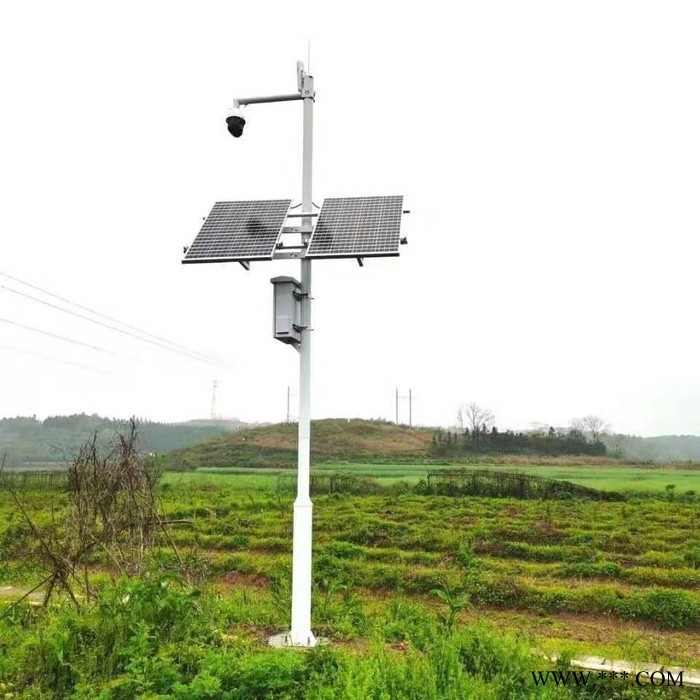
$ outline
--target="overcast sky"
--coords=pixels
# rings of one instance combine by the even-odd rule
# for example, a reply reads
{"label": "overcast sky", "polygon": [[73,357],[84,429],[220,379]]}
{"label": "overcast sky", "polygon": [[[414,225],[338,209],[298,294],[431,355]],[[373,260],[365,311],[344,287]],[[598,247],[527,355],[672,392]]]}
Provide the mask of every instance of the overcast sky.
{"label": "overcast sky", "polygon": [[[180,260],[215,200],[301,198],[301,105],[294,103],[250,107],[244,136],[234,141],[224,128],[227,109],[233,97],[296,91],[295,61],[305,59],[309,40],[317,94],[315,117],[314,198],[403,193],[408,208],[400,259],[314,263],[312,416],[394,417],[394,389],[413,390],[416,423],[452,425],[459,403],[475,401],[493,410],[501,427],[528,427],[533,421],[565,426],[573,417],[596,412],[617,430],[639,434],[700,433],[700,380],[698,376],[698,255],[700,163],[700,5],[696,2],[643,1],[406,3],[72,2],[5,2],[0,13],[0,58],[3,68],[0,119],[0,270],[161,337],[232,363],[230,372],[111,331],[0,288],[0,416],[84,412],[174,420],[209,416],[213,379],[220,380],[217,414],[252,420],[282,420],[288,384],[296,391],[299,355],[271,338],[271,276],[298,273],[298,263],[256,263],[248,273],[237,264],[182,266]],[[0,285],[64,305],[2,275]],[[8,324],[7,320],[94,346],[87,347]]]}

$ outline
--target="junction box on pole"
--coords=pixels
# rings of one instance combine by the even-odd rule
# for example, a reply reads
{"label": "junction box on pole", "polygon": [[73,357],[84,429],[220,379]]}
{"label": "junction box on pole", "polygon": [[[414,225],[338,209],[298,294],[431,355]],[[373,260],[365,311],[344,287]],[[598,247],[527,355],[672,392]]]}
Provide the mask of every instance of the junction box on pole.
{"label": "junction box on pole", "polygon": [[301,340],[301,283],[291,276],[279,276],[271,279],[274,288],[273,297],[273,334],[274,338],[284,343],[298,346]]}

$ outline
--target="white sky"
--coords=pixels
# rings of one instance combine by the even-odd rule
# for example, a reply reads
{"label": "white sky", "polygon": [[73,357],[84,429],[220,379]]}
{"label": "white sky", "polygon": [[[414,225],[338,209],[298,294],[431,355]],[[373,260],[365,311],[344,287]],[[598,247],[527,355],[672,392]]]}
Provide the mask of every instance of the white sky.
{"label": "white sky", "polygon": [[[235,96],[295,92],[295,60],[306,58],[307,38],[312,42],[311,71],[316,80],[314,197],[404,193],[408,242],[398,260],[319,262],[314,270],[313,416],[394,417],[394,387],[414,391],[414,419],[421,424],[451,424],[460,402],[476,401],[493,410],[501,427],[527,427],[533,420],[562,426],[575,416],[597,412],[619,430],[639,434],[700,433],[700,381],[697,370],[698,256],[700,161],[700,6],[697,2],[591,1],[430,3],[44,2],[4,3],[0,12],[0,60],[3,65],[0,119],[0,270],[157,334],[234,363],[227,373],[83,322],[0,289],[0,316],[118,352],[111,356],[0,323],[0,415],[88,412],[169,420],[208,416],[213,378],[220,381],[218,413],[250,420],[281,420],[286,412],[286,385],[297,386],[297,353],[271,339],[271,276],[298,273],[296,263],[257,263],[248,274],[238,264],[181,266],[182,246],[191,243],[214,200],[301,197],[301,104],[250,106],[244,136],[234,141],[224,128],[227,107]],[[98,368],[100,373],[17,352],[18,348]],[[0,285],[23,288],[1,277]]]}

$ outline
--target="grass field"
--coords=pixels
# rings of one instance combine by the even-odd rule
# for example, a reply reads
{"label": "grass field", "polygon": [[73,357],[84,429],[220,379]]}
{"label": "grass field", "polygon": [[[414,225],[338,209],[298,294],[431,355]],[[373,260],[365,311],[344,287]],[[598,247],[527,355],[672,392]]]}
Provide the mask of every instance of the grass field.
{"label": "grass field", "polygon": [[[266,651],[263,639],[289,625],[292,496],[277,491],[278,472],[252,469],[243,474],[217,470],[165,474],[161,488],[168,517],[190,523],[171,528],[178,550],[195,561],[203,592],[194,603],[188,588],[162,582],[174,561],[163,547],[148,579],[109,583],[109,562],[95,562],[93,577],[109,602],[77,615],[67,602],[57,602],[44,613],[25,608],[0,618],[0,698],[5,684],[15,698],[190,700],[216,698],[480,698],[571,697],[569,691],[536,689],[527,685],[528,668],[540,668],[530,650],[593,654],[632,660],[700,666],[700,513],[697,503],[667,500],[666,485],[673,482],[679,492],[698,486],[699,471],[621,467],[525,465],[521,470],[603,488],[655,492],[659,497],[618,502],[544,501],[389,493],[377,495],[327,495],[314,498],[314,629],[334,641],[333,650],[306,657]],[[29,588],[43,577],[30,552],[38,546],[5,494],[0,494],[0,585]],[[64,492],[28,487],[21,490],[22,501],[41,527],[49,528],[67,500]],[[391,483],[425,477],[425,465],[327,464],[316,470],[347,470]],[[449,624],[448,606],[434,591],[441,590],[451,599],[470,599]],[[575,697],[624,697],[599,689],[592,696],[579,691]],[[124,602],[141,600],[137,618]],[[117,638],[127,652],[116,653]]]}
{"label": "grass field", "polygon": [[[675,485],[675,492],[680,494],[690,490],[700,493],[700,469],[680,466],[657,467],[610,464],[606,465],[532,465],[528,464],[506,465],[482,464],[475,461],[469,468],[512,471],[564,480],[598,489],[623,492],[664,492],[669,484]],[[426,477],[428,473],[445,467],[421,464],[393,464],[326,463],[312,467],[316,473],[331,472],[341,472],[374,478],[385,485],[402,480],[413,484]],[[280,474],[294,474],[293,470],[253,468],[249,469],[203,468],[195,472],[213,477],[223,477],[227,474],[245,478],[254,475],[261,478],[256,482],[262,487],[267,483],[272,484]],[[187,479],[187,474],[183,473],[182,478]],[[178,479],[178,475],[168,477]],[[445,468],[458,468],[453,465]]]}

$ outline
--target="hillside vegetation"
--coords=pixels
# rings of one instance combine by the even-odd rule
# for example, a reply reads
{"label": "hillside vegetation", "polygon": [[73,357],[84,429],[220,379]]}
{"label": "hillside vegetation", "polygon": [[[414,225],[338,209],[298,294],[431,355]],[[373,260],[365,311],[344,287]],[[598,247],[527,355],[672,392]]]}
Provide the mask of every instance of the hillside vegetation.
{"label": "hillside vegetation", "polygon": [[[618,461],[609,457],[589,455],[550,455],[535,453],[510,455],[502,454],[446,452],[436,449],[434,429],[425,428],[411,428],[383,421],[355,419],[325,419],[312,422],[312,460],[313,464],[342,462],[399,464],[404,463],[471,463],[528,464],[532,463],[557,465],[606,464]],[[168,454],[168,468],[185,469],[236,467],[282,468],[295,466],[297,459],[297,424],[290,423],[264,426],[221,436]]]}
{"label": "hillside vegetation", "polygon": [[[128,421],[102,417],[98,415],[77,414],[68,416],[51,416],[42,421],[32,417],[0,418],[0,457],[5,456],[6,463],[9,467],[30,463],[61,463],[73,456],[76,451],[92,435],[96,433],[101,444],[113,439],[116,431],[123,429]],[[143,452],[162,452],[176,449],[229,432],[246,425],[235,421],[197,421],[170,424],[138,420],[140,448]]]}
{"label": "hillside vegetation", "polygon": [[[414,462],[426,459],[432,443],[433,431],[429,429],[411,428],[382,421],[372,421],[357,419],[325,419],[312,422],[312,462],[351,461],[355,462],[408,461]],[[290,467],[297,464],[297,425],[293,423],[284,423],[250,429],[242,432],[224,435],[176,452],[170,455],[171,466],[177,468],[225,467],[241,466],[254,467]]]}

